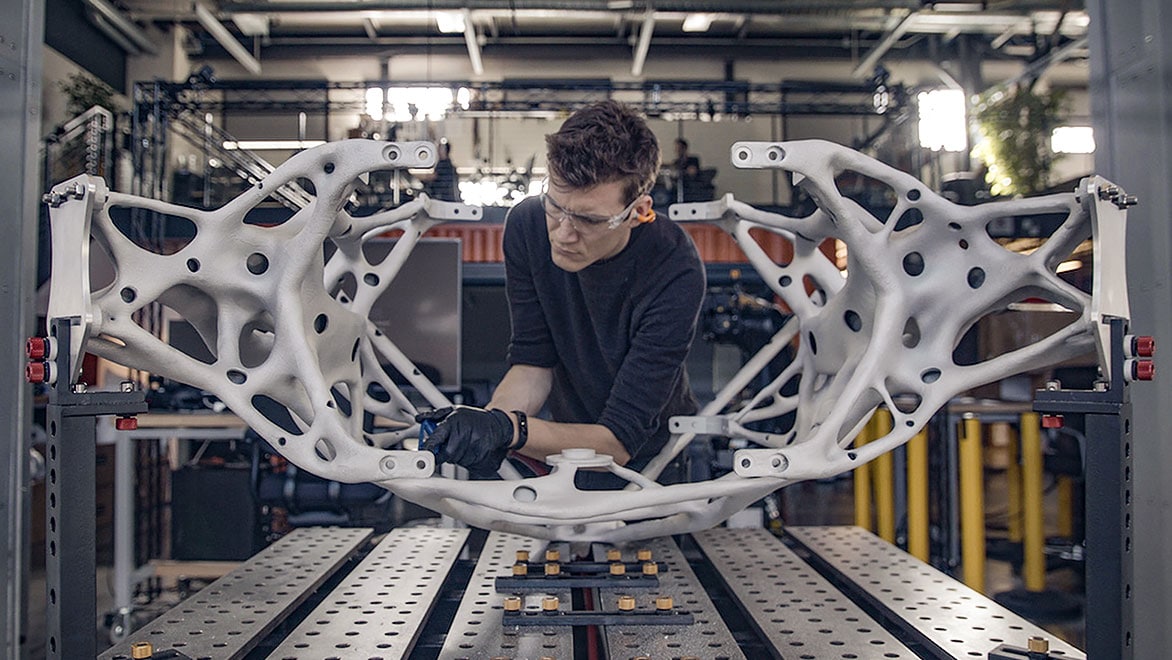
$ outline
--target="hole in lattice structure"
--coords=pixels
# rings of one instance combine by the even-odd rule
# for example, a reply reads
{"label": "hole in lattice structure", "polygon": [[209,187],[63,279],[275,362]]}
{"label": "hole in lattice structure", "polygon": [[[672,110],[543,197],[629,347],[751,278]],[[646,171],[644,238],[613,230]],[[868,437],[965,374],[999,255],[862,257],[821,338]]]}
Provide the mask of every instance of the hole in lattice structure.
{"label": "hole in lattice structure", "polygon": [[817,355],[817,343],[814,334],[811,332],[807,334],[807,338],[811,354]]}
{"label": "hole in lattice structure", "polygon": [[322,334],[328,328],[328,316],[325,314],[320,314],[315,317],[313,324],[314,329],[317,334]]}
{"label": "hole in lattice structure", "polygon": [[847,169],[839,173],[835,178],[835,184],[840,194],[856,203],[871,214],[879,223],[884,223],[895,205],[898,197],[893,187],[884,182],[856,171]]}
{"label": "hole in lattice structure", "polygon": [[526,486],[519,486],[513,492],[513,499],[519,502],[529,503],[537,500],[537,493],[533,488]]}
{"label": "hole in lattice structure", "polygon": [[266,395],[259,394],[253,396],[250,401],[253,408],[269,421],[291,435],[300,436],[303,432],[290,409],[281,403]]}
{"label": "hole in lattice structure", "polygon": [[304,177],[299,177],[295,179],[295,183],[303,190],[311,195],[316,196],[316,188],[311,179]]}
{"label": "hole in lattice structure", "polygon": [[974,267],[968,271],[966,279],[970,288],[977,289],[981,287],[985,280],[985,271],[979,267]]}
{"label": "hole in lattice structure", "polygon": [[103,290],[112,285],[116,278],[116,267],[104,242],[91,237],[90,244],[90,261],[89,266],[90,288],[91,292]]}
{"label": "hole in lattice structure", "polygon": [[779,278],[779,282],[780,286],[785,287],[789,287],[792,283],[792,276],[784,275]]}
{"label": "hole in lattice structure", "polygon": [[260,275],[266,272],[269,267],[269,261],[266,256],[258,252],[249,255],[246,259],[246,267],[249,272],[255,275]]}
{"label": "hole in lattice structure", "polygon": [[906,194],[907,199],[911,201],[918,201],[921,197],[921,192],[917,189],[910,189]]}
{"label": "hole in lattice structure", "polygon": [[775,147],[770,148],[767,152],[767,156],[768,160],[776,162],[785,159],[785,151],[780,147]]}
{"label": "hole in lattice structure", "polygon": [[[792,262],[794,254],[794,244],[783,235],[764,227],[753,227],[749,229],[749,235],[771,259],[775,263],[782,267],[787,266]],[[734,244],[733,248],[739,250]]]}
{"label": "hole in lattice structure", "polygon": [[352,300],[356,297],[358,286],[357,281],[353,273],[346,272],[336,280],[330,290],[331,297],[338,299],[344,298]]}
{"label": "hole in lattice structure", "polygon": [[915,348],[919,343],[921,339],[921,333],[918,323],[914,317],[909,317],[905,323],[901,336],[901,342],[907,348]]}
{"label": "hole in lattice structure", "polygon": [[921,381],[926,384],[930,384],[935,382],[940,378],[942,374],[941,370],[935,368],[931,368],[922,372],[920,376]]}
{"label": "hole in lattice structure", "polygon": [[868,388],[864,393],[851,403],[845,412],[836,437],[836,442],[841,446],[847,446],[854,438],[855,429],[865,420],[869,418],[877,406],[883,402],[882,395],[875,388]]}
{"label": "hole in lattice structure", "polygon": [[827,300],[827,295],[824,288],[810,275],[804,275],[802,280],[806,293],[813,304],[818,307],[823,306]]}
{"label": "hole in lattice structure", "polygon": [[361,342],[362,337],[357,337],[352,347],[350,360],[353,362],[357,359],[357,357]]}
{"label": "hole in lattice structure", "polygon": [[379,277],[376,273],[371,272],[364,274],[363,279],[364,283],[372,287],[377,287],[381,281]]}
{"label": "hole in lattice structure", "polygon": [[333,401],[341,414],[348,417],[352,414],[352,406],[350,396],[350,388],[347,383],[340,381],[330,388],[330,391]]}
{"label": "hole in lattice structure", "polygon": [[189,258],[186,262],[186,266],[190,272],[195,273],[199,271],[201,265],[198,259],[193,258]]}
{"label": "hole in lattice structure", "polygon": [[327,162],[323,167],[323,171],[328,174],[332,174],[335,170],[335,164],[332,162]]}
{"label": "hole in lattice structure", "polygon": [[909,208],[899,217],[894,227],[894,231],[899,232],[922,223],[924,219],[921,210],[914,208]]}
{"label": "hole in lattice structure", "polygon": [[915,277],[922,274],[925,268],[924,257],[918,252],[913,251],[904,256],[902,263],[903,269],[908,275]]}
{"label": "hole in lattice structure", "polygon": [[218,337],[217,313],[218,309],[216,301],[201,290],[193,286],[182,284],[171,287],[162,293],[156,301],[164,307],[163,318],[170,320],[166,325],[168,345],[192,359],[208,364],[214,363],[217,358],[216,349]]}
{"label": "hole in lattice structure", "polygon": [[368,384],[366,391],[367,395],[372,399],[381,403],[388,403],[392,399],[389,393],[380,383],[373,381]]}
{"label": "hole in lattice structure", "polygon": [[[1046,213],[995,218],[984,225],[987,235],[1003,246],[1015,252],[1027,252],[1037,248],[1052,236],[1062,226],[1069,216],[1068,212]],[[1084,229],[1086,238],[1090,237],[1090,224]]]}
{"label": "hole in lattice structure", "polygon": [[893,404],[898,412],[905,414],[912,414],[919,408],[922,402],[922,397],[918,393],[912,392],[895,392],[891,394]]}
{"label": "hole in lattice structure", "polygon": [[263,364],[271,355],[275,342],[275,335],[274,322],[270,312],[262,310],[257,316],[247,322],[242,326],[239,338],[239,356],[242,365],[248,368],[256,368]]}
{"label": "hole in lattice structure", "polygon": [[240,385],[246,382],[248,376],[243,372],[235,369],[231,369],[226,372],[227,379],[234,384]]}
{"label": "hole in lattice structure", "polygon": [[138,247],[149,252],[160,255],[169,255],[177,253],[191,243],[197,233],[197,226],[191,219],[147,209],[119,206],[113,206],[108,210],[112,223],[119,232]]}
{"label": "hole in lattice structure", "polygon": [[862,321],[860,316],[855,310],[847,310],[844,314],[844,321],[849,329],[854,332],[859,332],[862,327]]}
{"label": "hole in lattice structure", "polygon": [[320,438],[315,444],[315,453],[320,460],[327,462],[332,462],[337,456],[336,450],[331,442],[325,438]]}
{"label": "hole in lattice structure", "polygon": [[128,304],[133,303],[137,296],[136,292],[133,288],[129,287],[123,287],[120,291],[120,297],[122,301]]}
{"label": "hole in lattice structure", "polygon": [[1026,287],[1010,294],[1006,299],[1014,301],[977,319],[966,329],[965,338],[959,341],[953,355],[954,362],[959,365],[971,365],[995,358],[1038,343],[1076,323],[1080,316],[1078,302],[1056,299],[1054,294],[1038,288]]}
{"label": "hole in lattice structure", "polygon": [[293,203],[289,197],[296,194],[292,188],[295,184],[283,186],[276,192],[267,196],[263,202],[246,211],[242,223],[246,225],[265,228],[272,228],[282,226],[294,216]]}
{"label": "hole in lattice structure", "polygon": [[967,250],[969,247],[969,243],[966,239],[962,239],[958,241],[958,246],[963,250]]}
{"label": "hole in lattice structure", "polygon": [[750,156],[750,152],[746,149],[742,149],[737,152],[737,159],[740,161],[744,161],[748,160]]}
{"label": "hole in lattice structure", "polygon": [[959,223],[955,222],[949,222],[948,227],[953,230],[958,231],[962,229],[962,227]]}

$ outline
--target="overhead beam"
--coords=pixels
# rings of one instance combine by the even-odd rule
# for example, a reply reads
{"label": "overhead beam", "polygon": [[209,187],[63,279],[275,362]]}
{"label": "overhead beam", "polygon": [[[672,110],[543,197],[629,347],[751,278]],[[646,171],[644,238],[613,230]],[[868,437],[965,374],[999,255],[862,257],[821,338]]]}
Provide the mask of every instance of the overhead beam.
{"label": "overhead beam", "polygon": [[369,17],[363,17],[363,27],[368,38],[373,41],[377,40],[378,36],[378,26],[375,21],[375,20]]}
{"label": "overhead beam", "polygon": [[632,76],[641,76],[649,49],[650,43],[655,25],[655,16],[653,11],[648,11],[643,19],[634,55],[631,72]]}
{"label": "overhead beam", "polygon": [[1087,36],[1074,40],[1062,47],[1051,52],[1026,66],[1020,73],[984,91],[983,94],[1006,90],[1021,81],[1028,79],[1038,79],[1051,67],[1073,57],[1078,52],[1086,49],[1088,42]]}
{"label": "overhead beam", "polygon": [[[139,51],[154,55],[158,52],[156,47],[149,37],[132,21],[124,15],[121,11],[106,0],[84,0],[85,5],[110,26],[117,30]],[[130,53],[131,50],[124,47]]]}
{"label": "overhead beam", "polygon": [[261,74],[261,63],[240,44],[226,27],[200,2],[195,2],[194,7],[197,20],[227,52],[252,74],[257,75]]}
{"label": "overhead beam", "polygon": [[911,12],[901,17],[894,15],[888,30],[882,39],[867,55],[852,72],[853,78],[864,78],[868,76],[881,59],[913,25],[915,19],[919,12]]}
{"label": "overhead beam", "polygon": [[481,54],[481,50],[474,23],[471,18],[469,10],[463,8],[464,20],[464,36],[468,51],[473,71],[476,75],[480,75],[484,72]]}

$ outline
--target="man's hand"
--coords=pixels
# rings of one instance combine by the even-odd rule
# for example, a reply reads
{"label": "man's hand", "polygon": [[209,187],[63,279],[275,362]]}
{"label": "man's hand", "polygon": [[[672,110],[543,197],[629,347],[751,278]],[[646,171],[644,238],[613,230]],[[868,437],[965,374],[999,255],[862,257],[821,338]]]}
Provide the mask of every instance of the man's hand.
{"label": "man's hand", "polygon": [[420,423],[429,421],[437,423],[435,430],[425,440],[421,448],[435,452],[439,461],[461,465],[474,474],[495,473],[507,454],[514,437],[513,422],[504,411],[497,409],[488,410],[466,406],[455,406],[422,413],[416,415],[416,421]]}

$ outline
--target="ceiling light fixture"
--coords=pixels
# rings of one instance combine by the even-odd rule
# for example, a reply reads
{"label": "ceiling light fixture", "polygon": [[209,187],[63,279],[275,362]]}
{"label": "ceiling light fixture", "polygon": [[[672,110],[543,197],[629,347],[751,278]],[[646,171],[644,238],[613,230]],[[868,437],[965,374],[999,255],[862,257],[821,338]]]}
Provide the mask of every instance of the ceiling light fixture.
{"label": "ceiling light fixture", "polygon": [[706,13],[690,13],[685,18],[681,29],[685,32],[704,32],[708,31],[713,20],[713,15]]}
{"label": "ceiling light fixture", "polygon": [[463,32],[465,29],[465,15],[461,12],[438,12],[435,16],[437,27],[440,32],[446,34]]}

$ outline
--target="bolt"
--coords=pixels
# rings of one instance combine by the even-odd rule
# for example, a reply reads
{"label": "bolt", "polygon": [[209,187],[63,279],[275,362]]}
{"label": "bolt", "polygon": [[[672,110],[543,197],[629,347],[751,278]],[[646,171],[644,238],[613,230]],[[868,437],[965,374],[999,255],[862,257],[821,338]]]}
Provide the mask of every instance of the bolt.
{"label": "bolt", "polygon": [[74,184],[72,192],[79,199],[84,197],[86,190],[86,186],[82,182],[78,182]]}
{"label": "bolt", "polygon": [[636,554],[637,561],[646,562],[651,561],[653,556],[651,550],[647,548],[639,548]]}
{"label": "bolt", "polygon": [[528,575],[528,565],[525,563],[517,563],[512,566],[512,572],[515,577],[523,577]]}
{"label": "bolt", "polygon": [[1054,379],[1056,380],[1049,380],[1045,382],[1045,391],[1057,391],[1061,389],[1061,381]]}
{"label": "bolt", "polygon": [[627,595],[619,596],[617,605],[619,611],[633,611],[636,606],[636,601],[634,597]]}
{"label": "bolt", "polygon": [[545,596],[542,601],[542,608],[545,613],[549,614],[553,614],[557,613],[559,606],[559,600],[557,596]]}
{"label": "bolt", "polygon": [[504,599],[504,610],[508,612],[520,612],[522,605],[522,601],[520,597],[516,596],[509,596]]}
{"label": "bolt", "polygon": [[554,562],[550,562],[545,564],[544,568],[544,572],[546,576],[556,576],[560,574],[560,564]]}
{"label": "bolt", "polygon": [[1135,380],[1144,381],[1149,381],[1154,379],[1155,371],[1154,361],[1145,359],[1138,359],[1133,364],[1133,376]]}
{"label": "bolt", "polygon": [[396,460],[392,457],[389,456],[382,459],[380,466],[383,471],[387,473],[393,473],[397,466]]}
{"label": "bolt", "polygon": [[26,353],[28,358],[32,360],[40,360],[46,357],[49,351],[49,347],[47,338],[39,337],[31,337],[26,342]]}
{"label": "bolt", "polygon": [[657,575],[658,571],[658,565],[654,562],[647,562],[642,565],[642,574],[645,576],[652,576]]}
{"label": "bolt", "polygon": [[153,645],[149,642],[135,642],[131,644],[131,658],[137,660],[150,659],[153,655]]}
{"label": "bolt", "polygon": [[136,430],[138,427],[136,416],[130,415],[124,415],[118,417],[115,421],[115,428],[120,431],[129,431]]}
{"label": "bolt", "polygon": [[545,560],[548,562],[556,562],[560,561],[560,552],[555,549],[548,549],[545,554]]}
{"label": "bolt", "polygon": [[42,383],[46,381],[47,367],[48,363],[40,362],[31,362],[26,365],[26,372],[25,376],[27,381],[31,383]]}
{"label": "bolt", "polygon": [[615,576],[622,576],[626,574],[626,568],[624,563],[618,562],[610,563],[609,570],[610,575]]}
{"label": "bolt", "polygon": [[1041,422],[1043,428],[1051,429],[1062,428],[1064,425],[1064,419],[1062,415],[1042,415]]}
{"label": "bolt", "polygon": [[1138,203],[1138,197],[1134,195],[1123,195],[1115,202],[1119,208],[1125,208],[1137,205]]}
{"label": "bolt", "polygon": [[658,596],[655,600],[655,604],[657,612],[670,612],[674,605],[673,600],[671,596]]}
{"label": "bolt", "polygon": [[1107,382],[1100,380],[1096,380],[1093,385],[1094,392],[1106,392],[1109,387]]}
{"label": "bolt", "polygon": [[135,391],[136,387],[134,382],[128,380],[126,381],[121,381],[120,386],[120,391],[124,393],[131,393]]}
{"label": "bolt", "polygon": [[616,548],[607,549],[606,558],[608,561],[613,562],[621,561],[621,551]]}
{"label": "bolt", "polygon": [[88,389],[88,385],[83,382],[79,382],[72,385],[71,392],[75,394],[82,394],[86,393]]}
{"label": "bolt", "polygon": [[1149,358],[1154,357],[1155,347],[1154,336],[1130,336],[1130,351],[1133,356]]}
{"label": "bolt", "polygon": [[529,551],[525,550],[517,550],[516,553],[516,562],[528,562],[530,557]]}
{"label": "bolt", "polygon": [[1039,636],[1033,636],[1029,638],[1027,645],[1027,650],[1031,653],[1049,653],[1049,643],[1047,639]]}

